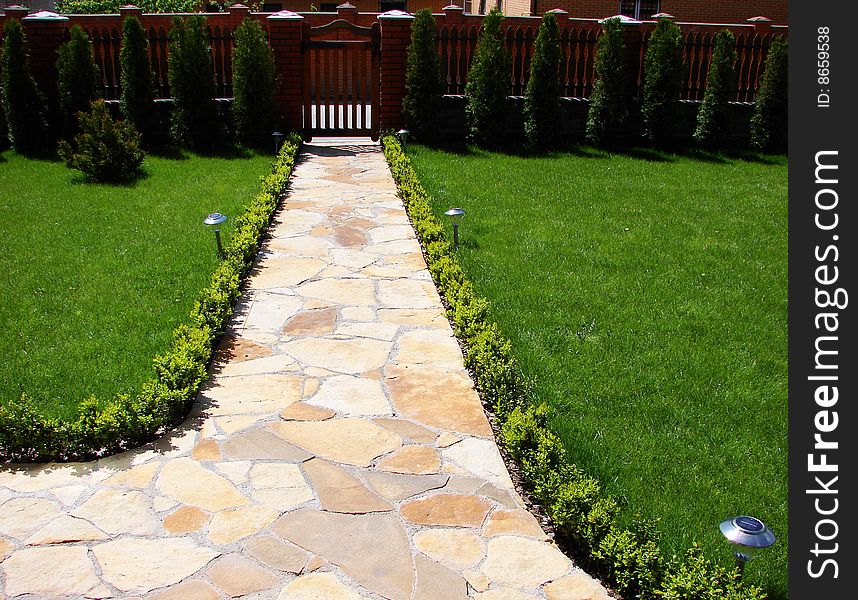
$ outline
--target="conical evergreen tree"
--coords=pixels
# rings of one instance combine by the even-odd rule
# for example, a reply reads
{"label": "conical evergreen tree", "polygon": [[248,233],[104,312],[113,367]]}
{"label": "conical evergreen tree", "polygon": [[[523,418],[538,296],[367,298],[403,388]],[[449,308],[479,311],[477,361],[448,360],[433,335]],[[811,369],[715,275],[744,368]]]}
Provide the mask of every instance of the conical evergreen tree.
{"label": "conical evergreen tree", "polygon": [[24,46],[25,36],[20,22],[15,19],[7,19],[4,26],[4,42],[0,67],[0,103],[4,112],[8,131],[8,138],[14,150],[22,154],[36,154],[45,150],[48,138],[47,113],[45,97],[39,89],[30,71],[28,54]]}
{"label": "conical evergreen tree", "polygon": [[559,29],[555,14],[549,12],[545,14],[539,27],[535,43],[533,56],[530,66],[530,74],[525,93],[524,115],[525,119],[525,133],[530,146],[537,149],[548,148],[554,145],[560,114],[558,71],[560,63]]}
{"label": "conical evergreen tree", "polygon": [[594,69],[596,78],[591,96],[586,127],[586,137],[591,143],[598,144],[608,143],[628,114],[628,84],[626,76],[626,53],[622,35],[620,18],[611,18],[603,21],[603,31],[597,40]]}
{"label": "conical evergreen tree", "polygon": [[682,37],[680,27],[668,19],[659,19],[655,29],[650,38],[644,61],[644,80],[641,109],[644,128],[644,136],[652,142],[660,142],[669,138],[673,132],[682,86],[682,79],[685,69],[682,53]]}
{"label": "conical evergreen tree", "polygon": [[265,33],[257,19],[247,18],[235,29],[235,46],[233,56],[233,81],[234,101],[232,105],[237,136],[240,142],[252,146],[259,146],[269,141],[274,127],[276,114],[274,97],[276,84],[276,70],[273,53],[267,42]]}
{"label": "conical evergreen tree", "polygon": [[411,44],[408,50],[406,73],[406,94],[403,100],[403,114],[406,123],[411,132],[417,139],[428,140],[436,129],[435,116],[443,91],[440,73],[440,64],[437,46],[437,25],[430,9],[421,9],[415,15],[411,30]]}
{"label": "conical evergreen tree", "polygon": [[788,122],[788,43],[785,38],[778,36],[773,39],[766,59],[765,70],[757,94],[754,113],[751,120],[751,145],[762,150],[785,150],[787,142]]}
{"label": "conical evergreen tree", "polygon": [[729,102],[736,94],[736,74],[734,66],[737,58],[734,34],[727,29],[723,29],[716,36],[703,101],[697,114],[697,127],[694,133],[695,140],[707,147],[715,148],[723,146],[729,136]]}
{"label": "conical evergreen tree", "polygon": [[138,17],[133,15],[123,21],[123,32],[122,49],[120,54],[121,72],[121,86],[120,109],[124,118],[133,124],[142,137],[144,145],[151,144],[157,127],[157,117],[155,101],[154,76],[150,61],[149,44],[145,31]]}
{"label": "conical evergreen tree", "polygon": [[99,82],[99,71],[94,59],[92,45],[88,36],[80,26],[73,26],[70,31],[70,40],[59,48],[57,61],[59,104],[62,114],[64,135],[69,139],[77,133],[78,129],[77,113],[90,110],[90,105],[97,97],[97,86]]}
{"label": "conical evergreen tree", "polygon": [[466,109],[469,136],[473,141],[485,145],[497,145],[502,139],[507,96],[510,90],[511,66],[501,27],[503,15],[497,8],[493,8],[484,19],[465,90],[467,100]]}

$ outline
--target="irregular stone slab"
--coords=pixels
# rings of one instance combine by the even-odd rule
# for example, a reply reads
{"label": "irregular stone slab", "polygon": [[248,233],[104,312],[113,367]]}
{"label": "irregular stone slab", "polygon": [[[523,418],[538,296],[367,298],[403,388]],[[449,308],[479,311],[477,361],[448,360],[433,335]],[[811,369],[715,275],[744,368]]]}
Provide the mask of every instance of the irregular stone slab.
{"label": "irregular stone slab", "polygon": [[401,515],[408,521],[415,524],[466,527],[480,527],[485,519],[486,515],[491,507],[490,502],[480,497],[456,494],[445,494],[441,493],[426,498],[410,501],[403,504],[400,510]]}
{"label": "irregular stone slab", "polygon": [[295,372],[298,368],[298,363],[290,356],[282,354],[276,355],[244,361],[236,362],[230,362],[221,367],[218,373],[220,377],[273,374]]}
{"label": "irregular stone slab", "polygon": [[462,438],[459,436],[447,431],[441,433],[438,437],[436,445],[440,448],[445,448],[450,446],[460,441]]}
{"label": "irregular stone slab", "polygon": [[198,462],[185,458],[181,458],[168,462],[159,475],[157,485],[162,493],[183,503],[195,506],[211,512],[250,504],[249,500],[237,490],[235,486],[226,479],[202,467]]}
{"label": "irregular stone slab", "polygon": [[426,444],[432,443],[438,436],[438,434],[417,424],[401,419],[380,417],[373,420],[374,422],[411,440],[419,443]]}
{"label": "irregular stone slab", "polygon": [[328,378],[322,382],[319,391],[306,401],[314,405],[324,407],[344,414],[361,415],[392,415],[392,410],[380,383],[374,380],[345,375]]}
{"label": "irregular stone slab", "polygon": [[419,309],[440,308],[440,300],[433,284],[429,282],[397,279],[398,280],[379,280],[379,303],[386,308],[411,309]]}
{"label": "irregular stone slab", "polygon": [[241,485],[247,481],[251,464],[249,461],[230,461],[228,462],[222,462],[215,464],[216,469],[225,476],[233,483],[237,485]]}
{"label": "irregular stone slab", "polygon": [[268,526],[279,516],[279,512],[264,506],[252,506],[225,510],[214,515],[208,529],[208,538],[216,544],[225,545],[253,534]]}
{"label": "irregular stone slab", "polygon": [[458,571],[462,571],[475,566],[484,557],[484,550],[482,540],[472,531],[448,529],[423,529],[414,534],[414,541],[416,548],[434,560]]}
{"label": "irregular stone slab", "polygon": [[463,358],[460,347],[451,332],[440,329],[431,330],[415,330],[404,333],[399,340],[399,350],[395,357],[396,361],[403,364],[429,365],[436,368],[451,369],[463,368]]}
{"label": "irregular stone slab", "polygon": [[271,238],[266,244],[266,248],[270,251],[275,251],[290,254],[309,257],[324,257],[328,256],[333,246],[331,242],[322,239],[306,236],[307,237],[284,238]]}
{"label": "irregular stone slab", "polygon": [[345,307],[341,309],[341,314],[343,319],[351,321],[367,322],[375,320],[375,313],[373,308],[366,306],[352,306],[350,307]]}
{"label": "irregular stone slab", "polygon": [[233,436],[222,445],[223,454],[231,460],[279,459],[297,463],[312,457],[307,452],[287,443],[281,438],[264,429],[253,429]]}
{"label": "irregular stone slab", "polygon": [[282,334],[293,336],[302,336],[306,335],[319,336],[331,333],[333,332],[337,316],[337,311],[333,308],[327,308],[325,309],[313,310],[300,313],[288,321],[282,329]]}
{"label": "irregular stone slab", "polygon": [[281,212],[276,218],[276,226],[273,231],[276,237],[281,238],[292,236],[302,233],[307,232],[319,223],[324,219],[323,215],[313,212],[297,209],[288,209]]}
{"label": "irregular stone slab", "polygon": [[86,483],[92,471],[90,466],[83,464],[67,464],[50,463],[35,465],[15,465],[13,469],[0,471],[0,485],[18,492],[27,493],[46,490],[57,487]]}
{"label": "irregular stone slab", "polygon": [[370,230],[369,237],[373,244],[377,244],[390,241],[406,239],[414,239],[415,236],[414,231],[410,225],[387,225],[389,226],[376,227]]}
{"label": "irregular stone slab", "polygon": [[87,521],[67,515],[63,515],[51,522],[27,539],[25,543],[31,546],[45,545],[72,542],[103,540],[109,538],[106,534]]}
{"label": "irregular stone slab", "polygon": [[420,246],[416,239],[408,239],[404,240],[397,240],[376,244],[366,247],[366,251],[369,252],[384,255],[397,255],[413,253],[420,251]]}
{"label": "irregular stone slab", "polygon": [[254,297],[243,323],[244,329],[256,329],[271,332],[278,330],[301,309],[302,301],[301,297],[268,292],[257,292]]}
{"label": "irregular stone slab", "polygon": [[254,375],[220,378],[200,394],[207,403],[205,410],[207,414],[215,416],[222,415],[276,413],[301,399],[301,378],[296,376],[278,375]]}
{"label": "irregular stone slab", "polygon": [[364,419],[350,417],[318,422],[311,421],[303,422],[291,421],[268,424],[268,428],[277,435],[315,455],[337,462],[358,466],[368,466],[376,457],[398,449],[402,444],[401,437]]}
{"label": "irregular stone slab", "polygon": [[268,416],[264,414],[238,415],[234,415],[219,417],[215,419],[218,428],[226,435],[232,435],[253,425]]}
{"label": "irregular stone slab", "polygon": [[169,534],[182,534],[199,530],[203,528],[209,519],[208,515],[196,507],[188,506],[183,506],[165,517],[163,523],[165,531]]}
{"label": "irregular stone slab", "polygon": [[436,600],[442,598],[446,600],[467,600],[467,585],[465,579],[434,561],[418,554],[415,558],[416,576],[416,584],[412,600]]}
{"label": "irregular stone slab", "polygon": [[516,535],[524,535],[536,538],[542,540],[548,539],[545,533],[539,525],[535,517],[527,511],[518,509],[520,510],[497,510],[492,513],[487,522],[484,532],[484,537],[490,537],[507,534]]}
{"label": "irregular stone slab", "polygon": [[273,354],[271,349],[251,340],[232,335],[226,335],[221,342],[215,355],[214,360],[221,363],[232,362],[241,362],[269,356]]}
{"label": "irregular stone slab", "polygon": [[276,489],[292,487],[303,487],[308,486],[298,465],[294,464],[272,463],[259,463],[253,465],[250,470],[249,477],[251,483],[254,488],[261,489]]}
{"label": "irregular stone slab", "polygon": [[540,597],[534,595],[526,594],[516,590],[508,588],[496,588],[475,595],[473,596],[475,600],[535,600]]}
{"label": "irregular stone slab", "polygon": [[195,460],[202,461],[220,461],[222,457],[218,443],[212,439],[205,439],[198,443],[194,448],[191,455]]}
{"label": "irregular stone slab", "polygon": [[306,298],[316,298],[342,305],[371,305],[376,303],[375,288],[372,282],[365,279],[332,278],[313,281],[303,284],[297,288],[297,293]]}
{"label": "irregular stone slab", "polygon": [[433,447],[420,445],[408,445],[382,459],[377,466],[378,470],[409,474],[431,474],[438,473],[441,463],[440,458]]}
{"label": "irregular stone slab", "polygon": [[248,289],[257,290],[294,287],[318,274],[327,265],[323,261],[313,258],[290,256],[269,256],[263,258],[257,265],[257,271],[249,278]]}
{"label": "irregular stone slab", "polygon": [[124,487],[138,489],[142,489],[149,485],[161,463],[159,462],[148,462],[125,471],[117,473],[104,481],[103,485],[107,486]]}
{"label": "irregular stone slab", "polygon": [[179,504],[175,500],[161,496],[156,496],[153,500],[153,507],[155,511],[159,513],[164,512],[173,508]]}
{"label": "irregular stone slab", "polygon": [[57,504],[48,500],[37,498],[13,498],[0,505],[0,534],[17,539],[25,539],[62,514]]}
{"label": "irregular stone slab", "polygon": [[512,489],[513,485],[505,465],[497,447],[493,440],[484,440],[472,438],[467,438],[441,451],[443,459],[451,461],[464,468],[478,477],[486,480],[502,488]]}
{"label": "irregular stone slab", "polygon": [[438,327],[447,327],[447,322],[442,310],[439,308],[421,309],[400,309],[382,308],[378,310],[378,317],[382,322],[400,325]]}
{"label": "irregular stone slab", "polygon": [[477,494],[493,499],[504,506],[511,509],[524,508],[525,506],[523,501],[513,488],[503,489],[499,489],[490,483],[486,483],[476,490]]}
{"label": "irregular stone slab", "polygon": [[406,498],[420,494],[430,490],[442,488],[447,484],[449,477],[445,475],[408,475],[371,471],[363,471],[362,474],[370,486],[374,490],[381,496],[389,501],[398,502]]}
{"label": "irregular stone slab", "polygon": [[285,420],[306,421],[320,421],[329,419],[336,415],[336,411],[328,409],[310,405],[303,403],[296,403],[283,410],[280,414],[281,418]]}
{"label": "irregular stone slab", "polygon": [[574,573],[545,585],[544,590],[548,600],[610,600],[610,597],[602,585],[581,570]]}
{"label": "irregular stone slab", "polygon": [[149,600],[220,600],[221,596],[213,587],[206,582],[199,580],[187,580],[171,587],[164,591],[151,596]]}
{"label": "irregular stone slab", "polygon": [[265,506],[274,510],[280,514],[293,509],[314,499],[313,491],[307,485],[302,487],[284,488],[269,488],[254,490],[250,493],[253,499]]}
{"label": "irregular stone slab", "polygon": [[309,553],[283,542],[276,538],[266,535],[252,537],[245,545],[246,552],[266,565],[279,570],[297,574],[301,572],[310,557]]}
{"label": "irregular stone slab", "polygon": [[138,594],[174,584],[195,573],[221,553],[197,545],[191,538],[183,537],[153,540],[143,539],[120,539],[95,546],[92,550],[102,570],[102,576],[106,582],[124,592]]}
{"label": "irregular stone slab", "polygon": [[384,341],[360,338],[343,340],[324,338],[303,338],[288,342],[283,345],[283,350],[305,365],[320,367],[334,372],[350,374],[356,374],[380,368],[386,363],[392,344]]}
{"label": "irregular stone slab", "polygon": [[470,379],[462,372],[452,372],[426,367],[391,365],[385,368],[385,381],[397,411],[403,415],[432,427],[485,437],[492,437],[492,430],[483,410],[478,396]]}
{"label": "irregular stone slab", "polygon": [[16,548],[13,544],[3,539],[0,539],[0,563]]}
{"label": "irregular stone slab", "polygon": [[358,592],[340,582],[333,573],[311,573],[299,577],[285,587],[278,596],[278,600],[361,600],[364,598]]}
{"label": "irregular stone slab", "polygon": [[473,589],[478,592],[483,592],[487,590],[490,583],[486,577],[483,574],[473,570],[465,570],[462,575]]}
{"label": "irregular stone slab", "polygon": [[315,491],[319,498],[323,509],[334,512],[351,513],[365,513],[391,510],[392,506],[362,485],[356,478],[344,470],[318,458],[314,458],[302,464],[304,469],[311,480]]}
{"label": "irregular stone slab", "polygon": [[335,332],[337,335],[346,336],[363,337],[388,341],[392,341],[395,338],[399,328],[397,325],[388,323],[378,323],[357,322],[353,323],[344,323],[336,327]]}
{"label": "irregular stone slab", "polygon": [[[337,248],[332,251],[331,255],[335,265],[346,267],[350,269],[361,269],[375,262],[379,258],[375,255],[352,249]],[[354,304],[374,304],[374,302],[351,303]]]}
{"label": "irregular stone slab", "polygon": [[103,588],[96,574],[94,566],[88,556],[87,548],[79,546],[25,548],[14,553],[1,564],[6,574],[6,583],[5,588],[6,596],[10,598],[26,594],[33,594],[40,597],[62,595],[88,595]]}
{"label": "irregular stone slab", "polygon": [[277,534],[301,547],[320,555],[339,567],[351,578],[369,590],[388,598],[409,598],[412,590],[413,576],[410,550],[407,536],[399,519],[389,513],[358,515],[328,513],[311,509],[301,509],[281,517],[273,528]]}
{"label": "irregular stone slab", "polygon": [[570,567],[571,561],[555,547],[549,544],[515,536],[501,536],[490,539],[487,546],[487,556],[481,567],[481,572],[493,582],[506,586],[523,590],[533,590],[545,583],[563,576]]}
{"label": "irregular stone slab", "polygon": [[359,248],[367,244],[367,237],[365,233],[356,228],[343,226],[333,227],[332,234],[336,244],[344,247]]}
{"label": "irregular stone slab", "polygon": [[88,486],[78,485],[73,485],[71,486],[62,486],[58,488],[51,488],[51,493],[63,504],[67,507],[70,507],[76,503],[83,493],[89,490]]}
{"label": "irregular stone slab", "polygon": [[222,557],[215,561],[209,568],[207,573],[216,586],[232,597],[242,596],[271,588],[278,583],[279,579],[270,572],[248,559],[238,554],[231,554]]}
{"label": "irregular stone slab", "polygon": [[148,498],[142,492],[119,489],[103,489],[95,492],[91,498],[70,513],[72,515],[89,521],[105,532],[113,536],[121,534],[148,535],[155,533],[159,530],[159,521],[154,512],[150,507]]}

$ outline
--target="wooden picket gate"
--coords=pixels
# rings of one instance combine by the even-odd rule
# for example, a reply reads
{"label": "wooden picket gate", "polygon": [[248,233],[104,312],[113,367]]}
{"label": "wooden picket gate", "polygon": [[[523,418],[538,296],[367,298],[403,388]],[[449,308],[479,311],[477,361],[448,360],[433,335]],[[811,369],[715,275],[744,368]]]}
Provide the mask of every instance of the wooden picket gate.
{"label": "wooden picket gate", "polygon": [[304,72],[303,83],[303,116],[305,135],[309,138],[316,136],[369,136],[374,140],[378,140],[379,128],[379,25],[377,21],[370,27],[362,27],[341,19],[320,27],[308,27],[302,46]]}

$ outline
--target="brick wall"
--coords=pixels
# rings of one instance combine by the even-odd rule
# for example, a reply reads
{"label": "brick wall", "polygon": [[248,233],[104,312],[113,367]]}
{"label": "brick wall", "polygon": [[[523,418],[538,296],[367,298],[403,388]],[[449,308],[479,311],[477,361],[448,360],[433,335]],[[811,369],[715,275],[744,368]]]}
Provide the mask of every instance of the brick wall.
{"label": "brick wall", "polygon": [[[708,23],[741,23],[754,16],[765,16],[771,19],[774,24],[784,25],[788,24],[788,0],[661,0],[660,10],[674,16],[676,21]],[[618,14],[620,4],[619,0],[537,0],[537,14],[541,16],[545,11],[555,8],[560,8],[569,12],[570,16],[578,18],[594,18],[598,19]],[[516,13],[506,11],[508,15]]]}

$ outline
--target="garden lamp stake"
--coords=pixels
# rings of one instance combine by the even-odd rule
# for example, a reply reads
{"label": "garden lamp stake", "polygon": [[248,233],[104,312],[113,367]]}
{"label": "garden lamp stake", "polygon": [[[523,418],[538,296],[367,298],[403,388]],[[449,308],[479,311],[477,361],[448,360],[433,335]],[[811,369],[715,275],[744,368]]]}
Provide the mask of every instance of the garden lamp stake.
{"label": "garden lamp stake", "polygon": [[220,233],[220,224],[224,223],[227,219],[227,216],[216,212],[208,215],[204,221],[204,224],[214,229],[218,255],[221,259],[224,255]]}
{"label": "garden lamp stake", "polygon": [[734,550],[733,554],[736,559],[736,566],[739,572],[739,580],[743,576],[746,563],[753,558],[757,550],[767,548],[774,544],[776,540],[775,536],[761,520],[750,516],[738,516],[720,523],[720,530],[726,539],[731,542]]}
{"label": "garden lamp stake", "polygon": [[447,211],[444,214],[450,217],[452,222],[454,237],[454,249],[457,249],[458,245],[458,240],[459,236],[458,234],[459,224],[461,220],[467,212],[460,208],[452,208]]}
{"label": "garden lamp stake", "polygon": [[280,146],[285,135],[279,131],[274,131],[272,134],[275,144],[275,155],[279,153]]}

